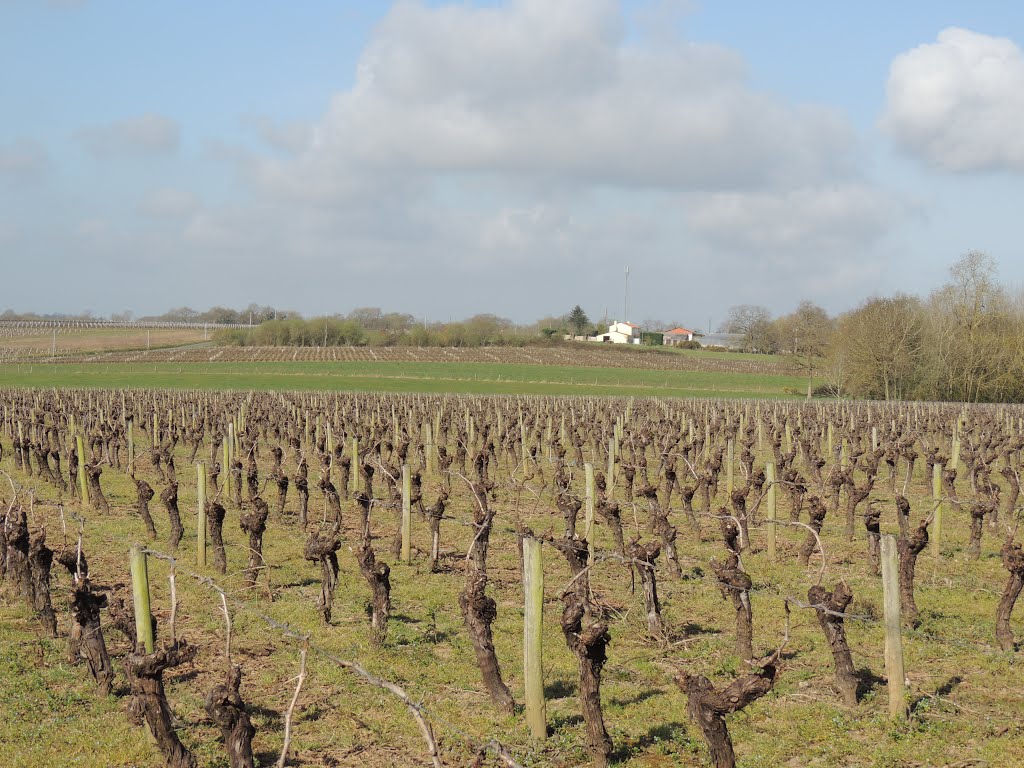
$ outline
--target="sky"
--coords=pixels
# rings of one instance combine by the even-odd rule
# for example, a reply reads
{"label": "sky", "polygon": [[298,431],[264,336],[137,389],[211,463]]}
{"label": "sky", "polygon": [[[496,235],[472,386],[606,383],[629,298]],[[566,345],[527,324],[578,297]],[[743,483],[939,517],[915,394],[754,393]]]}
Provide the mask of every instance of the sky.
{"label": "sky", "polygon": [[490,312],[524,323],[582,305],[592,318],[622,318],[628,265],[628,320],[664,319],[700,330],[719,325],[731,304],[762,304],[779,315],[810,299],[836,314],[897,290],[924,296],[947,280],[949,266],[971,249],[993,255],[1004,284],[1024,286],[1024,51],[1024,5],[1008,2],[863,2],[692,0],[341,1],[128,3],[99,0],[0,0],[0,310],[154,314],[176,307],[269,305],[317,316],[373,306],[437,322]]}

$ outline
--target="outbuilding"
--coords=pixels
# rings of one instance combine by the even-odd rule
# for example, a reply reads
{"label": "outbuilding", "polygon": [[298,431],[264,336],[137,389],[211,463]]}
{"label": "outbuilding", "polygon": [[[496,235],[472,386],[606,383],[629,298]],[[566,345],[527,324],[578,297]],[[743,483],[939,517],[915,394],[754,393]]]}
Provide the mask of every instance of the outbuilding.
{"label": "outbuilding", "polygon": [[631,323],[621,321],[617,321],[609,325],[609,329],[607,333],[597,335],[589,338],[593,341],[607,343],[630,344],[641,344],[641,331],[639,327]]}
{"label": "outbuilding", "polygon": [[670,346],[678,345],[679,343],[693,341],[696,333],[683,327],[677,327],[663,332],[663,345]]}

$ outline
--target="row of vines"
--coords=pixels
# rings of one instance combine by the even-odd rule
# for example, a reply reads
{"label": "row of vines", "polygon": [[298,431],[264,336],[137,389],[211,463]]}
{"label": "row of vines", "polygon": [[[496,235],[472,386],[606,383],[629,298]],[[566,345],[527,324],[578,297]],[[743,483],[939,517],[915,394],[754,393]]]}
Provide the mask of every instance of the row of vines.
{"label": "row of vines", "polygon": [[[754,764],[891,764],[903,738],[926,750],[978,748],[956,742],[953,730],[985,731],[992,765],[1022,742],[1011,708],[1022,697],[1012,613],[1024,581],[1024,558],[1017,537],[1024,410],[1009,407],[375,395],[2,390],[0,571],[7,600],[21,601],[46,636],[66,639],[68,659],[93,678],[97,696],[123,696],[130,720],[145,727],[167,766],[272,764],[735,765],[737,751]],[[888,542],[895,546],[901,631],[885,624],[881,577]],[[800,717],[844,722],[842,738],[800,731]],[[893,631],[905,645],[906,679],[890,679]],[[952,729],[934,740],[913,726],[931,718]],[[973,692],[970,707],[952,698],[968,678]],[[528,608],[536,587],[539,615]]]}
{"label": "row of vines", "polygon": [[315,347],[220,347],[202,346],[130,351],[121,350],[86,355],[74,354],[58,345],[58,357],[52,357],[49,343],[34,349],[4,348],[0,342],[0,361],[15,362],[37,358],[53,361],[119,363],[194,362],[198,363],[251,362],[439,362],[561,366],[696,371],[757,374],[783,374],[792,372],[792,366],[771,358],[756,360],[738,355],[724,358],[695,355],[665,350],[628,350],[620,346],[576,343],[567,346],[495,347],[371,347],[367,346]]}

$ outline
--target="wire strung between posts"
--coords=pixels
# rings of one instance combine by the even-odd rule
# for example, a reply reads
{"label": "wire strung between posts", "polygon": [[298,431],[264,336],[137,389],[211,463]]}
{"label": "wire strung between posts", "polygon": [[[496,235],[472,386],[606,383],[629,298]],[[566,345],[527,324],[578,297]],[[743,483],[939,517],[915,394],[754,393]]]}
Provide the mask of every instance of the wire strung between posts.
{"label": "wire strung between posts", "polygon": [[[835,617],[874,624],[882,624],[882,620],[872,616],[835,611],[823,605],[807,603],[791,596],[782,594],[769,588],[752,588],[746,591],[751,594],[768,594],[800,609],[813,609]],[[958,638],[945,638],[914,629],[902,629],[905,635],[930,643],[938,643],[952,647],[967,648],[998,657],[1006,657],[1005,653],[982,642]],[[0,469],[0,473],[6,477],[15,495],[14,503],[19,492],[32,494],[32,503],[36,506],[57,509],[63,515],[63,504],[59,502],[47,502],[34,499],[34,490],[18,483],[4,470]],[[517,765],[510,755],[508,759],[497,750],[503,749],[499,742],[493,740],[482,746],[493,752],[509,766]],[[711,520],[736,519],[733,515],[694,510],[693,514],[698,517]],[[293,632],[285,625],[280,625],[263,615],[259,617],[279,629],[286,630],[285,636],[300,640],[304,637]],[[935,509],[944,501],[961,506],[966,503],[962,498],[944,497],[932,500]],[[475,739],[464,734],[456,726],[445,723],[439,718],[431,715],[448,729],[461,735],[467,743],[472,743]],[[502,534],[521,536],[521,531],[501,526],[492,526],[492,532]],[[775,521],[761,520],[756,522],[749,521],[748,526],[761,527],[773,522],[777,525],[795,525],[790,521]],[[442,518],[470,528],[480,528],[475,522],[463,521],[448,514]],[[370,505],[391,509],[397,508],[397,504],[380,499],[372,499]],[[701,576],[702,580],[713,581],[721,588],[740,589],[732,585],[724,583],[715,577]],[[820,537],[816,536],[822,557],[822,567],[819,573],[819,584],[827,567],[825,561],[824,551],[820,544]],[[344,660],[333,658],[323,650],[314,647],[314,651],[337,664],[341,664]],[[536,463],[557,464],[555,460],[530,457]],[[601,560],[618,560],[627,564],[626,558],[612,556],[601,556]],[[357,673],[366,671],[357,665],[346,667]],[[209,580],[209,585],[222,593],[222,599],[226,592]],[[472,487],[467,478],[450,470],[447,474],[459,476]],[[251,611],[251,608],[232,597],[232,601]],[[174,632],[173,623],[176,606],[172,604],[172,637]],[[563,465],[572,467],[576,465],[574,461],[562,461]],[[790,485],[786,481],[778,480],[774,483],[779,486]],[[123,511],[131,511],[134,507],[114,507]],[[680,511],[669,506],[667,510],[669,514]],[[644,567],[648,565],[634,560],[632,564]],[[596,561],[587,566],[587,571],[597,565]],[[164,555],[151,550],[146,550],[155,556]],[[422,705],[411,705],[426,712]],[[801,527],[810,528],[803,523],[795,523]],[[257,569],[270,568],[266,563]],[[244,545],[227,545],[247,549]],[[190,574],[201,580],[206,578],[194,574]],[[536,496],[540,497],[533,489],[528,488]],[[514,481],[512,487],[518,487],[518,483]],[[376,683],[364,676],[367,682]],[[766,492],[767,488],[761,494],[762,499]],[[165,559],[174,559],[164,554]],[[863,517],[864,513],[858,513],[858,517]],[[1017,513],[1022,509],[1018,504]],[[172,580],[172,593],[174,588]]]}
{"label": "wire strung between posts", "polygon": [[[752,588],[746,591],[751,594],[767,594],[789,603],[798,608],[820,610],[828,615],[865,623],[882,624],[883,620],[868,615],[837,612],[823,605],[807,603],[790,595],[784,595],[770,588]],[[917,630],[903,628],[903,634],[925,641],[963,648],[973,648],[992,655],[1002,657],[1005,653],[982,642],[956,638],[945,638]],[[0,474],[4,475],[15,494],[15,501],[17,495],[33,493],[34,489],[17,482],[6,470],[0,469]],[[694,510],[695,516],[709,520],[736,519],[734,515]],[[63,503],[43,501],[33,497],[33,504],[39,507],[52,508],[63,512]],[[480,528],[475,522],[461,520],[446,514],[443,519],[474,529]],[[601,561],[616,560],[625,563],[627,559],[609,554],[602,554],[599,560],[586,567],[588,571]],[[702,580],[713,582],[721,588],[739,590],[735,586],[727,584],[713,576],[701,576]],[[513,529],[494,525],[491,532],[519,536],[520,532]],[[763,519],[756,522],[748,521],[748,526],[760,528],[773,522]],[[133,510],[132,506],[112,506],[114,510],[129,512]],[[375,499],[370,504],[391,507],[389,503]],[[932,500],[933,508],[937,508],[942,501],[951,500],[944,497],[939,500]],[[248,550],[249,546],[224,543],[225,545]],[[171,557],[152,550],[146,550],[157,557]],[[776,521],[776,525],[793,525],[791,521]],[[265,564],[256,567],[260,570],[269,569],[269,565]],[[73,519],[85,520],[71,512]],[[670,506],[667,512],[679,512]],[[1020,512],[1023,505],[1018,505],[1016,511]],[[293,639],[301,639],[301,636],[293,635]],[[780,485],[784,485],[784,481],[775,481]],[[633,563],[642,567],[646,563]],[[172,615],[176,606],[172,606]],[[808,527],[803,523],[800,527]]]}

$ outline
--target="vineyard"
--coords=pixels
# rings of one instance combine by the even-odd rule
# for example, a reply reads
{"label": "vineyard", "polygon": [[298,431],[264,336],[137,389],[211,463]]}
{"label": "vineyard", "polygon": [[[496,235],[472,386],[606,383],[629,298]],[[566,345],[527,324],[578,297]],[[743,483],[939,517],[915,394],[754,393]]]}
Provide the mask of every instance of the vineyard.
{"label": "vineyard", "polygon": [[1024,583],[1024,559],[1017,535],[1024,411],[1019,407],[615,398],[23,389],[0,391],[0,585],[0,704],[8,715],[0,729],[6,762],[16,765],[302,765],[707,766],[1014,766],[1024,752],[1024,689],[1014,605]]}
{"label": "vineyard", "polygon": [[785,359],[763,355],[653,349],[629,350],[621,346],[580,343],[548,347],[297,347],[219,347],[202,345],[146,350],[143,335],[142,348],[129,351],[119,349],[81,354],[69,349],[52,356],[49,345],[26,349],[0,345],[0,362],[34,361],[100,363],[216,363],[271,362],[286,363],[331,362],[466,363],[622,368],[671,371],[675,370],[757,374],[792,374],[792,367]]}
{"label": "vineyard", "polygon": [[184,324],[171,325],[167,324],[114,323],[74,323],[58,324],[0,322],[0,360],[29,360],[60,359],[115,350],[121,352],[172,347],[203,342],[212,336],[214,329]]}

